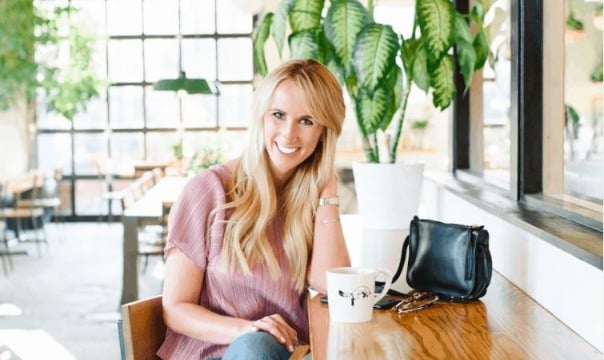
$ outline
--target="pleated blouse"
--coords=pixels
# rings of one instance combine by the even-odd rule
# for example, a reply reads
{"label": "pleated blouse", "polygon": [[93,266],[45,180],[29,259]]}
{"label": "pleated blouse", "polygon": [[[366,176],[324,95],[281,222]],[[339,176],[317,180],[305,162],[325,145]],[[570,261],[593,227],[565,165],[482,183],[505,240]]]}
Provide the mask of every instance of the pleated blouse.
{"label": "pleated blouse", "polygon": [[[218,264],[223,248],[224,221],[227,217],[224,211],[219,212],[209,225],[211,230],[206,232],[210,213],[215,207],[225,204],[225,189],[231,175],[230,171],[225,165],[217,165],[191,178],[172,208],[169,221],[169,230],[165,256],[169,256],[169,250],[175,247],[179,249],[200,269],[204,272],[204,283],[198,303],[216,313],[234,317],[255,320],[276,313],[281,315],[297,332],[299,340],[303,343],[308,343],[308,323],[306,313],[305,297],[295,289],[295,285],[289,273],[289,264],[282,246],[282,219],[277,218],[266,234],[281,267],[281,276],[272,279],[265,264],[257,264],[252,267],[252,274],[233,273],[219,268]],[[186,336],[167,328],[166,339],[156,354],[163,359],[203,359],[222,356],[228,345],[215,344]]]}

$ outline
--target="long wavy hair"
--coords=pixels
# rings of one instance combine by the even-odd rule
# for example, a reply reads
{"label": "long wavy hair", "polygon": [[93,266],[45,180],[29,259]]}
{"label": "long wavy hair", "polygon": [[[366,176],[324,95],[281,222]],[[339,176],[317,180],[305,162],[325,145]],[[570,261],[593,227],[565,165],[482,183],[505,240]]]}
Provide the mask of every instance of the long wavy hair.
{"label": "long wavy hair", "polygon": [[[282,241],[284,250],[289,261],[291,274],[296,287],[301,292],[305,286],[307,269],[313,243],[314,221],[320,193],[334,172],[334,165],[337,139],[341,132],[345,114],[345,108],[341,85],[328,69],[314,60],[290,60],[282,64],[271,72],[256,89],[252,112],[252,121],[249,127],[247,145],[238,164],[234,170],[227,192],[227,202],[222,209],[230,214],[225,227],[223,255],[228,269],[249,274],[251,264],[265,263],[273,279],[281,275],[281,269],[267,237],[267,230],[278,214],[283,218]],[[272,99],[275,90],[284,80],[292,80],[304,94],[301,99],[313,119],[324,128],[315,151],[299,166],[278,195],[276,190],[265,146],[264,127],[264,118]]]}

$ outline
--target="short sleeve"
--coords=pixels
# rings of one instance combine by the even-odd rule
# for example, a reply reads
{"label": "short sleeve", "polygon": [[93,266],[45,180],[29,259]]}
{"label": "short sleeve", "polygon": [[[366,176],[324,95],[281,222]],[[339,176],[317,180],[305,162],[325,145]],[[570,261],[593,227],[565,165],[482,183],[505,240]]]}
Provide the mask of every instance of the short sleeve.
{"label": "short sleeve", "polygon": [[198,267],[202,270],[206,268],[209,256],[212,252],[219,251],[217,242],[212,239],[219,239],[221,243],[224,232],[224,211],[217,212],[210,220],[211,212],[217,207],[225,204],[225,191],[220,172],[215,169],[208,169],[193,177],[186,185],[171,210],[168,222],[168,235],[165,256],[169,255],[169,250],[175,247],[181,251]]}

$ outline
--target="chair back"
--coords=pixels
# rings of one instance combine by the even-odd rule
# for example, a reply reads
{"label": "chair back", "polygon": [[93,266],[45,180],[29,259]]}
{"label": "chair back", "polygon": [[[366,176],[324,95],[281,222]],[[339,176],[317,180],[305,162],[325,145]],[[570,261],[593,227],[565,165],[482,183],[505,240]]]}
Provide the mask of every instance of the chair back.
{"label": "chair back", "polygon": [[120,339],[124,359],[133,360],[160,359],[156,354],[165,337],[166,326],[163,320],[162,295],[153,297],[121,305],[122,327]]}

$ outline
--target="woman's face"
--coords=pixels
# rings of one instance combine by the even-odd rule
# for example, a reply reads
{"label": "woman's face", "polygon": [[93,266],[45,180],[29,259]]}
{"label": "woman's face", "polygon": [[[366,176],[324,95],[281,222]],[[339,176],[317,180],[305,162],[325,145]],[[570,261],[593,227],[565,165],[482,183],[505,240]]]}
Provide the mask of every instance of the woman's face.
{"label": "woman's face", "polygon": [[278,184],[282,184],[292,175],[296,168],[313,153],[318,143],[324,127],[316,122],[310,115],[303,103],[303,92],[290,80],[284,80],[275,90],[267,111],[264,116],[264,129],[265,145],[269,158],[271,168]]}

